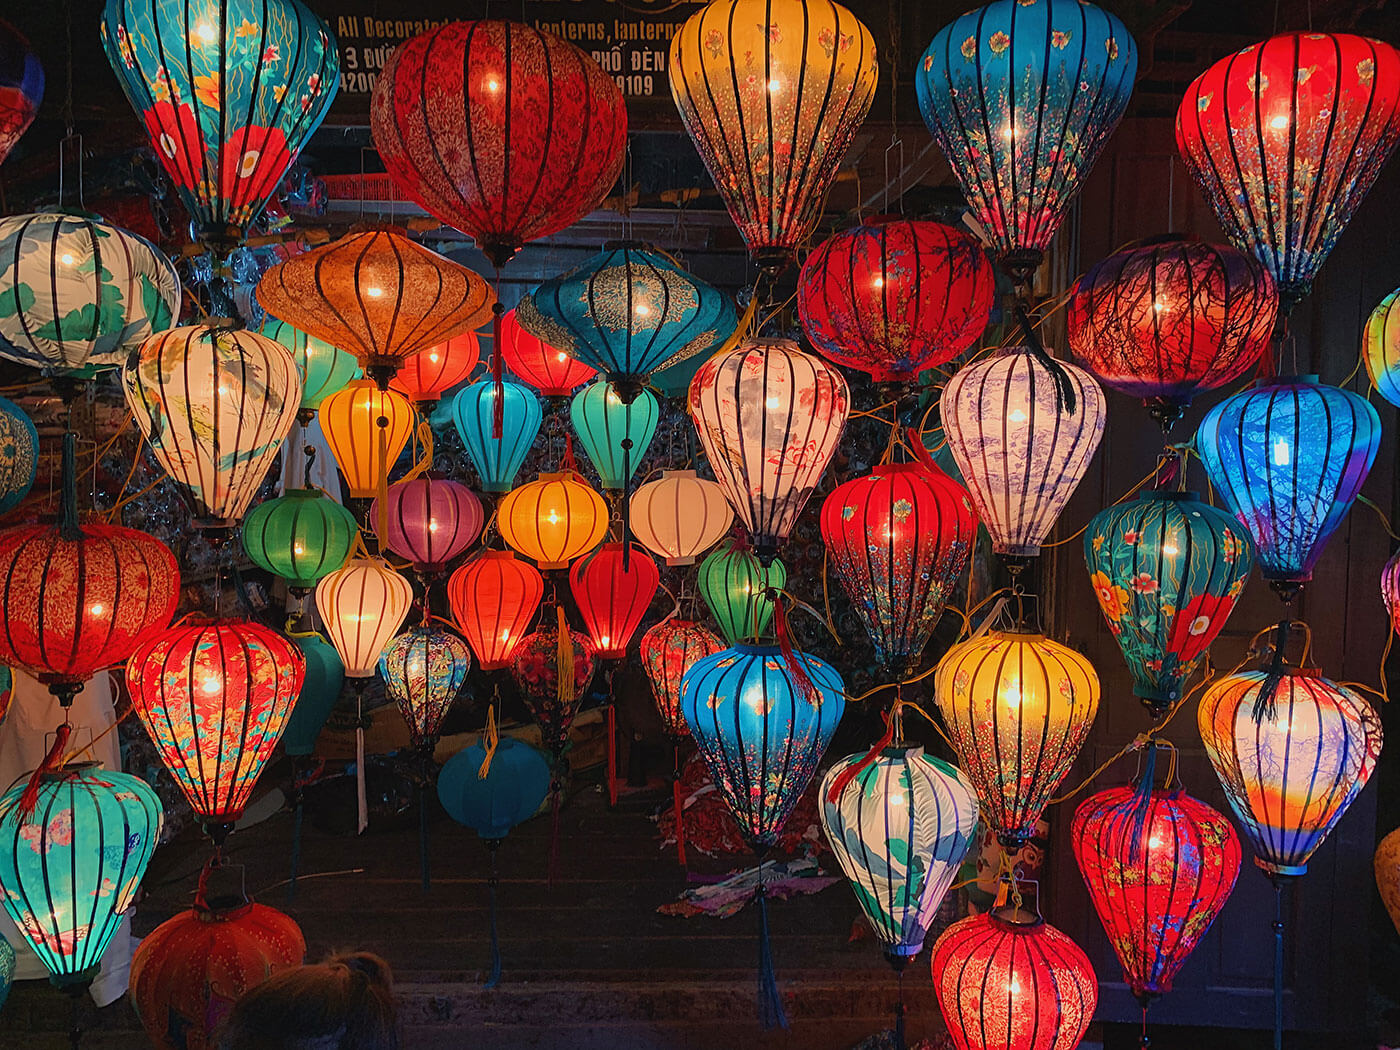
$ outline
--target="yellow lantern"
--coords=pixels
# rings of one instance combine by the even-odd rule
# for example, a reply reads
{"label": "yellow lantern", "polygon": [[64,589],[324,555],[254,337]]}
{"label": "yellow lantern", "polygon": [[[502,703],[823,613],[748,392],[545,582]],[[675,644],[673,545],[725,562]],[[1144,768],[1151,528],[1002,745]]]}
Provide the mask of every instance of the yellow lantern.
{"label": "yellow lantern", "polygon": [[352,498],[369,498],[379,494],[380,486],[412,435],[416,419],[416,409],[404,395],[393,389],[380,390],[372,379],[359,379],[322,401],[319,413],[322,429],[333,456],[348,485]]}
{"label": "yellow lantern", "polygon": [[952,647],[939,663],[935,678],[936,701],[963,769],[975,786],[982,813],[1007,850],[1021,849],[1032,836],[1038,819],[1082,747],[1097,710],[1101,685],[1091,664],[1078,653],[1035,632],[994,631]]}
{"label": "yellow lantern", "polygon": [[605,536],[608,524],[608,508],[602,497],[575,473],[543,474],[536,480],[513,490],[502,499],[497,512],[497,527],[507,545],[536,562],[541,570],[566,568],[570,561],[596,547]]}
{"label": "yellow lantern", "polygon": [[661,478],[640,486],[630,499],[629,506],[631,526],[639,542],[654,554],[664,558],[668,566],[689,565],[723,538],[732,524],[734,515],[721,486],[715,482],[698,478],[693,470],[664,471]]}
{"label": "yellow lantern", "polygon": [[412,587],[408,580],[381,558],[353,557],[340,569],[323,578],[317,585],[315,595],[317,608],[325,625],[326,634],[343,661],[345,677],[364,679],[374,676],[381,653],[403,624],[412,601]]}

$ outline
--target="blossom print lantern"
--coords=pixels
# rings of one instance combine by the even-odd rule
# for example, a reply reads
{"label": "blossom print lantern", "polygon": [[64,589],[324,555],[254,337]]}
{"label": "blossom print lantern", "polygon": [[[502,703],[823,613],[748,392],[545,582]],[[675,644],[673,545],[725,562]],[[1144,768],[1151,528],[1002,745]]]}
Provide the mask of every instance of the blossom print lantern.
{"label": "blossom print lantern", "polygon": [[[527,387],[507,381],[499,386],[487,378],[467,386],[456,395],[453,404],[454,423],[470,460],[477,473],[481,490],[492,494],[509,492],[517,475],[538,433],[543,416],[538,397]],[[502,398],[502,425],[500,437],[493,437],[494,402],[498,396]]]}
{"label": "blossom print lantern", "polygon": [[756,641],[766,632],[774,611],[770,590],[780,591],[786,586],[787,574],[783,563],[775,558],[767,567],[747,548],[730,540],[716,548],[700,565],[697,583],[698,589],[720,630],[731,646]]}
{"label": "blossom print lantern", "polygon": [[516,648],[528,632],[543,595],[544,585],[540,572],[508,551],[484,550],[452,574],[447,585],[448,598],[456,625],[470,644],[482,670],[498,670],[508,667]]}
{"label": "blossom print lantern", "polygon": [[85,762],[40,775],[32,808],[24,799],[28,787],[23,781],[10,789],[0,800],[0,903],[50,974],[50,981],[61,987],[84,986],[97,977],[103,955],[133,899],[160,836],[164,815],[157,794],[140,778]]}
{"label": "blossom print lantern", "polygon": [[469,235],[498,270],[524,244],[566,228],[600,205],[621,174],[627,138],[627,116],[622,92],[609,74],[583,50],[548,32],[518,21],[450,21],[397,46],[378,75],[370,105],[373,140],[390,176],[405,194],[441,221]]}
{"label": "blossom print lantern", "polygon": [[53,212],[21,215],[0,219],[0,357],[42,369],[48,375],[90,377],[94,372],[123,365],[132,351],[152,336],[171,327],[180,311],[181,284],[172,263],[147,239],[86,215]]}
{"label": "blossom print lantern", "polygon": [[201,325],[176,328],[147,340],[122,371],[125,399],[158,462],[189,497],[197,510],[196,524],[205,528],[228,528],[242,518],[289,433],[301,404],[302,382],[291,354],[279,343],[250,331]]}
{"label": "blossom print lantern", "polygon": [[1351,34],[1300,32],[1278,35],[1217,61],[1189,86],[1176,114],[1177,148],[1232,243],[1258,257],[1278,283],[1284,314],[1306,295],[1318,271],[1400,137],[1400,53],[1387,43]]}
{"label": "blossom print lantern", "polygon": [[325,633],[342,659],[345,677],[362,679],[373,676],[380,656],[390,640],[402,626],[412,600],[412,587],[408,580],[380,558],[353,557],[340,569],[323,578],[317,585],[315,593],[317,608],[325,625]]}
{"label": "blossom print lantern", "polygon": [[516,312],[513,308],[502,317],[500,327],[500,352],[505,368],[541,395],[547,397],[567,397],[578,387],[594,378],[596,370],[575,359],[566,350],[552,346],[525,329],[516,317]]}
{"label": "blossom print lantern", "polygon": [[945,385],[939,402],[948,446],[981,520],[992,537],[994,551],[1005,559],[1034,558],[1088,467],[1102,437],[1107,410],[1102,390],[1086,371],[1022,347],[964,366]]}
{"label": "blossom print lantern", "polygon": [[438,738],[442,723],[461,690],[471,669],[471,654],[467,643],[453,631],[432,623],[412,627],[393,640],[379,657],[379,672],[385,683],[386,694],[397,705],[409,728],[412,742],[416,748],[431,752]]}
{"label": "blossom print lantern", "polygon": [[569,562],[593,549],[603,540],[608,528],[608,511],[606,501],[576,473],[541,474],[538,479],[511,491],[502,499],[497,509],[496,524],[502,538],[508,546],[530,558],[543,570],[567,568]]}
{"label": "blossom print lantern", "polygon": [[1383,740],[1380,718],[1358,693],[1306,669],[1286,668],[1272,693],[1265,692],[1271,676],[1263,671],[1240,672],[1218,679],[1204,692],[1198,711],[1198,725],[1209,757],[1259,867],[1272,876],[1304,875],[1308,861],[1364,786],[1375,768]]}
{"label": "blossom print lantern", "polygon": [[570,409],[571,422],[585,452],[597,471],[604,490],[617,492],[627,487],[654,437],[660,413],[659,404],[654,395],[643,389],[629,402],[625,402],[608,382],[599,379],[585,387],[573,397]]}
{"label": "blossom print lantern", "polygon": [[960,770],[912,745],[897,745],[881,749],[870,764],[860,767],[865,755],[852,755],[838,761],[825,776],[820,789],[820,819],[827,838],[886,956],[899,963],[920,953],[930,925],[973,840],[979,811],[972,786]]}
{"label": "blossom print lantern", "polygon": [[598,658],[619,660],[623,658],[632,637],[655,596],[659,583],[659,573],[653,559],[635,544],[625,553],[622,543],[605,543],[594,552],[575,561],[569,571],[570,588]]}
{"label": "blossom print lantern", "polygon": [[1227,514],[1198,500],[1195,493],[1155,491],[1099,512],[1085,531],[1084,550],[1093,588],[1106,621],[1133,675],[1134,691],[1155,718],[1165,715],[1184,694],[1184,685],[1228,619],[1249,576],[1253,562],[1253,543],[1244,528]]}
{"label": "blossom print lantern", "polygon": [[107,0],[101,27],[102,45],[127,97],[141,119],[162,166],[194,222],[199,236],[219,248],[231,248],[242,238],[328,111],[340,82],[338,46],[328,26],[299,0],[222,0],[197,7],[168,0]]}
{"label": "blossom print lantern", "polygon": [[1070,833],[1073,852],[1100,921],[1122,967],[1127,987],[1144,1007],[1153,998],[1170,991],[1173,978],[1219,914],[1234,887],[1241,863],[1241,847],[1229,819],[1178,789],[1157,789],[1145,784],[1140,787],[1115,787],[1100,792],[1083,801],[1074,814]]}
{"label": "blossom print lantern", "polygon": [[1264,576],[1287,601],[1308,579],[1325,543],[1347,514],[1376,457],[1380,438],[1379,414],[1363,397],[1341,388],[1318,383],[1315,376],[1264,379],[1250,389],[1221,401],[1206,414],[1197,430],[1196,447],[1215,493],[1253,536]]}
{"label": "blossom print lantern", "polygon": [[376,496],[413,435],[418,416],[414,407],[405,396],[392,389],[382,389],[369,379],[356,379],[323,401],[319,414],[323,434],[352,498],[367,499]]}
{"label": "blossom print lantern", "polygon": [[829,0],[721,0],[694,13],[672,38],[668,68],[672,95],[685,126],[745,242],[751,257],[763,265],[784,264],[814,229],[834,176],[873,100],[879,72],[873,35],[849,10]]}
{"label": "blossom print lantern", "polygon": [[706,362],[692,381],[687,402],[711,467],[750,536],[759,559],[765,564],[773,560],[823,473],[844,430],[849,408],[849,389],[841,374],[819,358],[801,351],[795,343],[782,339],[750,339]]}
{"label": "blossom print lantern", "polygon": [[1400,407],[1400,310],[1395,306],[1400,299],[1400,288],[1384,297],[1370,313],[1363,334],[1362,358],[1372,385],[1388,403]]}
{"label": "blossom print lantern", "polygon": [[656,705],[667,734],[677,741],[690,734],[681,712],[681,687],[684,674],[700,659],[725,649],[725,642],[702,623],[675,618],[668,618],[648,629],[642,636],[639,645],[642,666],[648,678]]}
{"label": "blossom print lantern", "polygon": [[262,333],[280,344],[290,351],[303,381],[301,402],[297,419],[304,425],[309,425],[312,415],[326,398],[344,388],[350,381],[359,377],[361,372],[355,357],[316,337],[307,334],[285,322],[269,316],[263,326]]}
{"label": "blossom print lantern", "polygon": [[1388,613],[1392,630],[1400,632],[1400,551],[1390,557],[1382,568],[1380,583],[1380,594]]}
{"label": "blossom print lantern", "polygon": [[479,348],[476,333],[469,331],[452,337],[442,343],[417,352],[405,358],[390,385],[426,410],[440,400],[442,394],[466,380],[479,362]]}
{"label": "blossom print lantern", "polygon": [[698,556],[718,543],[728,532],[733,520],[733,512],[720,486],[712,481],[698,478],[694,470],[662,471],[661,478],[643,484],[631,496],[628,506],[631,527],[639,542],[654,554],[664,558],[668,566],[692,565]]}
{"label": "blossom print lantern", "polygon": [[0,19],[0,165],[4,161],[36,116],[43,96],[45,79],[43,69],[38,57],[32,50],[27,39],[8,22]]}
{"label": "blossom print lantern", "polygon": [[307,592],[324,576],[341,567],[348,557],[359,531],[353,513],[316,488],[295,488],[259,504],[248,513],[241,531],[244,551],[257,566],[283,579],[294,594]]}
{"label": "blossom print lantern", "polygon": [[856,226],[827,239],[806,257],[799,280],[797,302],[804,332],[821,354],[838,364],[869,373],[877,382],[912,383],[922,370],[947,363],[971,346],[985,330],[993,303],[996,277],[980,243],[966,232],[933,222],[900,220]]}
{"label": "blossom print lantern", "polygon": [[[485,522],[485,514],[480,501],[465,485],[449,479],[429,476],[396,483],[387,488],[387,514],[388,530],[384,540],[391,551],[407,559],[421,572],[436,573],[474,543]],[[370,521],[379,521],[379,506],[377,497],[370,511]]]}
{"label": "blossom print lantern", "polygon": [[39,439],[37,429],[26,413],[10,400],[0,397],[0,516],[18,505],[30,491],[37,475],[39,448]]}
{"label": "blossom print lantern", "polygon": [[515,651],[510,664],[510,673],[530,715],[539,726],[544,747],[557,762],[565,750],[570,730],[595,669],[595,652],[586,635],[566,626],[560,611],[556,617],[547,617],[535,632],[522,639]]}
{"label": "blossom print lantern", "polygon": [[1003,266],[1020,284],[1034,271],[1081,185],[1124,114],[1138,70],[1136,42],[1116,15],[1083,0],[997,0],[958,18],[936,34],[915,71],[915,86],[921,114],[951,167],[979,225]]}

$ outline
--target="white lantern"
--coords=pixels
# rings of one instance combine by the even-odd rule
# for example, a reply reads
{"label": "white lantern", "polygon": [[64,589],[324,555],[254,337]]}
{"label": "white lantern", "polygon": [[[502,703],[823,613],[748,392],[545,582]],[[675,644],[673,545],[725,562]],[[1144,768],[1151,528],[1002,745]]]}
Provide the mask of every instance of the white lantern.
{"label": "white lantern", "polygon": [[323,578],[316,586],[316,603],[330,640],[343,662],[345,676],[353,678],[367,678],[374,675],[380,655],[403,624],[412,601],[412,588],[409,581],[380,558],[352,557],[345,566]]}
{"label": "white lantern", "polygon": [[638,541],[654,554],[664,558],[668,566],[691,565],[702,554],[721,540],[731,527],[734,515],[722,488],[714,482],[698,478],[693,470],[664,471],[661,478],[640,486],[632,496],[629,505],[631,527]]}

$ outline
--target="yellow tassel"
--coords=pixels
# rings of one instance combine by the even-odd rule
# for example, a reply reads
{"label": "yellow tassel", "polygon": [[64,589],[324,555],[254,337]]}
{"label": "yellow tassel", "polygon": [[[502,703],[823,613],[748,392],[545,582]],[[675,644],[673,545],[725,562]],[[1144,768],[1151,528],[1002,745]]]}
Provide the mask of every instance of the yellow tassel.
{"label": "yellow tassel", "polygon": [[558,675],[557,698],[562,705],[569,705],[574,698],[575,653],[562,606],[556,606],[557,618],[557,671]]}
{"label": "yellow tassel", "polygon": [[433,466],[434,448],[434,438],[430,423],[426,417],[419,412],[415,435],[419,451],[418,458],[401,480],[406,481],[413,480],[425,474]]}
{"label": "yellow tassel", "polygon": [[488,707],[488,719],[482,737],[482,742],[486,755],[478,772],[478,778],[483,780],[487,778],[499,741],[499,731],[495,711],[494,703]]}

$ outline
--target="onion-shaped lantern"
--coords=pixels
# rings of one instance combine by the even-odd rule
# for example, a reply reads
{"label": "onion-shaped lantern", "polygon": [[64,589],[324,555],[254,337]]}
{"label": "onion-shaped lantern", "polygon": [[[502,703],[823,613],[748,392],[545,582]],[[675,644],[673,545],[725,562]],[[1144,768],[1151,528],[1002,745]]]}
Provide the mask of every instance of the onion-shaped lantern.
{"label": "onion-shaped lantern", "polygon": [[10,400],[0,397],[0,515],[7,513],[19,504],[29,492],[37,476],[39,445],[37,429],[26,413]]}
{"label": "onion-shaped lantern", "polygon": [[315,488],[296,488],[261,503],[248,513],[241,532],[244,551],[257,566],[283,579],[294,593],[305,593],[322,578],[344,564],[358,535],[358,528],[354,516],[342,505]]}
{"label": "onion-shaped lantern", "polygon": [[1395,306],[1400,299],[1400,288],[1385,296],[1372,311],[1368,318],[1364,332],[1362,355],[1372,386],[1391,404],[1400,407],[1400,310]]}
{"label": "onion-shaped lantern", "polygon": [[440,400],[442,394],[464,382],[476,367],[479,359],[479,347],[476,333],[470,331],[455,336],[438,345],[417,352],[405,358],[390,385],[411,400],[421,405],[430,405]]}
{"label": "onion-shaped lantern", "polygon": [[462,688],[471,669],[471,654],[467,643],[457,633],[432,623],[411,627],[392,641],[379,658],[379,669],[387,696],[396,703],[408,726],[412,743],[420,750],[431,751],[437,741],[443,721]]}
{"label": "onion-shaped lantern", "polygon": [[1100,512],[1091,520],[1083,540],[1090,581],[1106,621],[1133,676],[1134,692],[1156,718],[1166,714],[1184,694],[1184,685],[1228,619],[1249,576],[1253,562],[1253,544],[1247,532],[1225,512],[1199,501],[1194,493],[1155,491]]}
{"label": "onion-shaped lantern", "polygon": [[1215,405],[1202,419],[1195,444],[1215,493],[1253,536],[1264,577],[1287,600],[1311,577],[1313,567],[1325,544],[1350,509],[1376,457],[1380,438],[1379,415],[1366,399],[1347,390],[1318,383],[1315,376],[1268,379]]}
{"label": "onion-shaped lantern", "polygon": [[641,485],[632,495],[629,502],[630,525],[639,542],[654,554],[663,558],[668,566],[692,565],[698,556],[712,547],[726,535],[733,520],[733,512],[720,486],[714,482],[698,478],[693,470],[663,471],[661,478]]}
{"label": "onion-shaped lantern", "polygon": [[841,374],[818,357],[802,352],[794,342],[781,339],[753,339],[707,361],[696,375],[689,392],[689,408],[712,469],[750,535],[756,554],[766,565],[789,534],[829,462],[844,429],[849,409],[849,389]]}
{"label": "onion-shaped lantern", "polygon": [[940,661],[935,678],[936,701],[963,769],[976,789],[983,818],[1007,849],[1019,849],[1032,838],[1037,820],[1083,746],[1098,706],[1100,688],[1097,674],[1084,656],[1037,633],[993,630],[952,647]]}
{"label": "onion-shaped lantern", "polygon": [[560,614],[556,623],[550,623],[548,616],[537,630],[520,641],[510,662],[510,673],[530,715],[540,727],[543,744],[557,762],[565,750],[570,730],[595,669],[595,653],[586,636],[565,625]]}
{"label": "onion-shaped lantern", "polygon": [[454,754],[443,766],[438,775],[437,791],[444,808],[453,820],[474,830],[489,843],[499,842],[512,830],[539,811],[549,791],[550,771],[547,759],[536,749],[513,737],[501,736],[488,760],[485,748],[478,742]]}
{"label": "onion-shaped lantern", "polygon": [[668,735],[677,740],[690,734],[681,712],[681,687],[684,674],[700,659],[725,649],[725,642],[706,626],[697,622],[670,617],[648,629],[640,639],[639,648],[642,666],[649,680],[658,711]]}
{"label": "onion-shaped lantern", "polygon": [[284,727],[282,739],[283,750],[289,757],[302,757],[311,755],[322,727],[339,697],[344,683],[344,667],[334,647],[323,640],[318,633],[292,638],[304,657],[304,673],[302,689]]}
{"label": "onion-shaped lantern", "polygon": [[317,585],[315,593],[317,608],[325,625],[325,633],[341,657],[346,677],[363,679],[373,676],[380,656],[388,643],[402,626],[412,600],[412,587],[408,580],[380,558],[353,557],[340,569],[323,578]]}
{"label": "onion-shaped lantern", "polygon": [[513,308],[502,317],[500,328],[500,349],[504,367],[544,397],[567,397],[578,387],[597,376],[596,370],[572,357],[567,350],[552,346],[525,329],[517,319]]}
{"label": "onion-shaped lantern", "polygon": [[[499,396],[496,384],[489,380],[482,380],[467,386],[456,395],[453,405],[453,415],[456,428],[480,481],[480,488],[487,493],[504,493],[511,489],[541,425],[542,411],[538,398],[528,387],[507,381],[500,384]],[[502,425],[500,437],[493,437],[493,422],[496,396],[502,397]]]}
{"label": "onion-shaped lantern", "polygon": [[981,229],[1007,271],[1022,282],[1034,271],[1081,185],[1121,119],[1129,101],[1137,71],[1137,48],[1119,17],[1083,0],[999,0],[963,15],[937,33],[915,71],[915,86],[921,114],[951,167]]}
{"label": "onion-shaped lantern", "polygon": [[994,300],[995,274],[980,243],[966,232],[933,222],[900,220],[852,227],[829,238],[809,254],[802,268],[796,297],[803,329],[814,346],[833,362],[868,373],[878,382],[914,383],[920,371],[947,363],[974,344],[986,327]]}
{"label": "onion-shaped lantern", "polygon": [[780,591],[786,586],[787,574],[783,563],[776,559],[765,567],[750,550],[731,541],[721,545],[702,561],[698,573],[697,587],[721,632],[731,646],[758,640],[767,630],[774,611],[773,602],[768,593],[770,589]]}
{"label": "onion-shaped lantern", "polygon": [[1278,35],[1217,61],[1188,87],[1176,115],[1178,149],[1233,244],[1259,258],[1276,280],[1285,313],[1306,295],[1315,276],[1400,137],[1400,53],[1387,43],[1351,34],[1302,32]]}
{"label": "onion-shaped lantern", "polygon": [[412,436],[417,420],[416,410],[410,401],[396,390],[382,390],[370,378],[353,381],[323,401],[319,414],[323,433],[352,498],[368,499],[375,496]]}
{"label": "onion-shaped lantern", "polygon": [[625,552],[622,543],[605,543],[596,551],[575,561],[569,571],[570,587],[598,659],[623,659],[632,637],[655,596],[659,583],[659,573],[653,559],[637,545]]}
{"label": "onion-shaped lantern", "polygon": [[0,20],[0,165],[4,161],[36,116],[43,96],[45,79],[42,65],[37,55],[33,52],[27,39],[8,22]]}
{"label": "onion-shaped lantern", "polygon": [[1064,362],[1053,361],[1023,347],[960,368],[944,387],[940,403],[948,447],[964,479],[980,519],[992,537],[994,551],[1006,559],[1034,558],[1085,473],[1102,437],[1107,412],[1103,392],[1088,373]]}
{"label": "onion-shaped lantern", "polygon": [[451,575],[447,588],[449,602],[456,625],[470,644],[482,670],[499,670],[509,666],[516,648],[528,632],[543,596],[544,584],[540,572],[508,551],[485,550]]}
{"label": "onion-shaped lantern", "polygon": [[851,12],[830,0],[722,0],[694,13],[672,38],[669,68],[671,91],[682,120],[746,244],[751,257],[763,264],[787,262],[818,222],[831,182],[874,98],[878,72],[873,35]]}
{"label": "onion-shaped lantern", "polygon": [[608,532],[608,508],[602,497],[577,474],[565,473],[543,474],[536,480],[511,491],[500,502],[497,512],[497,528],[506,544],[537,563],[542,570],[567,568],[569,562],[597,546]]}
{"label": "onion-shaped lantern", "polygon": [[[485,521],[485,515],[480,501],[470,489],[458,482],[438,477],[425,477],[397,483],[387,488],[387,534],[384,540],[391,551],[407,559],[421,572],[436,573],[470,546],[480,534]],[[370,510],[370,521],[379,521],[378,498]]]}
{"label": "onion-shaped lantern", "polygon": [[143,341],[171,327],[180,310],[181,286],[174,266],[157,248],[143,237],[82,214],[41,213],[0,218],[0,357],[42,369],[49,375],[87,377],[102,369],[120,366]]}
{"label": "onion-shaped lantern", "polygon": [[835,488],[822,504],[821,533],[836,575],[866,629],[880,663],[897,674],[916,664],[967,562],[977,530],[977,519],[966,491],[930,462],[884,464]]}
{"label": "onion-shaped lantern", "polygon": [[605,491],[621,491],[628,485],[654,437],[660,413],[659,404],[654,395],[643,389],[629,402],[625,402],[607,381],[598,380],[581,389],[572,399],[570,413],[573,427],[587,456],[598,472],[602,487]]}
{"label": "onion-shaped lantern", "polygon": [[1379,717],[1361,695],[1310,670],[1286,668],[1271,691],[1275,676],[1263,671],[1238,672],[1217,680],[1202,695],[1197,723],[1208,755],[1258,865],[1271,876],[1304,875],[1308,861],[1368,781],[1381,749],[1383,736]]}
{"label": "onion-shaped lantern", "polygon": [[299,420],[308,425],[311,416],[326,398],[342,389],[351,381],[361,376],[361,370],[354,356],[339,349],[324,340],[308,334],[285,322],[269,316],[263,325],[262,333],[280,344],[290,351],[303,381],[301,402],[299,408]]}

